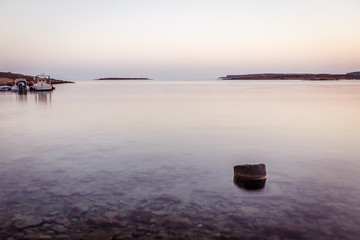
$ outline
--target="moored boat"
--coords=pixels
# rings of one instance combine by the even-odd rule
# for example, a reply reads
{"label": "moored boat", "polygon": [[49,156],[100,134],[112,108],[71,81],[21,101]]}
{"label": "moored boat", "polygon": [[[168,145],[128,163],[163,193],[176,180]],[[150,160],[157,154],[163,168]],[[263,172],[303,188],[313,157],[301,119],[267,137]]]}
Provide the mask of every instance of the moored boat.
{"label": "moored boat", "polygon": [[0,91],[7,91],[11,90],[10,86],[0,86]]}
{"label": "moored boat", "polygon": [[32,88],[36,91],[50,91],[54,89],[54,88],[51,83],[51,79],[49,75],[46,75],[42,74],[34,77],[35,84],[34,84]]}
{"label": "moored boat", "polygon": [[30,89],[28,85],[27,86],[27,82],[26,79],[20,78],[21,79],[17,79],[15,80],[15,84],[11,89],[11,91],[15,92],[24,93],[28,92]]}

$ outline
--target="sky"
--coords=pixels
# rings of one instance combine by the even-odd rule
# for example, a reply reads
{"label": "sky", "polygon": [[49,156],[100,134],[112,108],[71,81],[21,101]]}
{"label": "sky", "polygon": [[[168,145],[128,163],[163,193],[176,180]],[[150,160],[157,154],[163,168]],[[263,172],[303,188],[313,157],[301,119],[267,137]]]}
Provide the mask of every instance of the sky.
{"label": "sky", "polygon": [[59,79],[92,79],[102,77],[148,77],[154,79],[212,79],[229,74],[270,73],[343,73],[360,70],[360,0],[180,0],[0,0],[0,70],[35,75],[43,72]]}

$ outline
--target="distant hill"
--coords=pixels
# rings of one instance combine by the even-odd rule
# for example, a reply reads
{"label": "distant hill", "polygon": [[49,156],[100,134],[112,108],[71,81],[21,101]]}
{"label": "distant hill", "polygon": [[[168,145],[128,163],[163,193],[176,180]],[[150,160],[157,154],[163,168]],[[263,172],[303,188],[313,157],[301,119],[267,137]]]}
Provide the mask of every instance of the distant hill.
{"label": "distant hill", "polygon": [[355,79],[360,80],[360,72],[352,72],[354,73],[340,74],[311,74],[305,73],[301,74],[285,73],[268,73],[256,74],[234,75],[228,75],[224,77],[220,77],[220,79],[225,80],[318,80],[316,81],[325,80],[338,80]]}
{"label": "distant hill", "polygon": [[[15,79],[22,78],[27,80],[29,86],[32,86],[34,83],[34,79],[33,81],[34,76],[21,74],[17,73],[5,72],[0,72],[0,85],[6,85],[10,86],[14,85]],[[74,82],[69,81],[59,80],[51,78],[51,83],[53,84],[72,83]]]}

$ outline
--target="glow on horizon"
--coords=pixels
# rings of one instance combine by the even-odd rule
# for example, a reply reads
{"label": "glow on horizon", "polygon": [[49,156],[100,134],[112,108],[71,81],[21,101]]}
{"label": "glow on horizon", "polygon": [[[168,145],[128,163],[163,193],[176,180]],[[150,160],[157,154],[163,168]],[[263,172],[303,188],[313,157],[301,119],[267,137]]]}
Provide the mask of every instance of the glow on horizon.
{"label": "glow on horizon", "polygon": [[318,72],[341,73],[360,70],[360,32],[356,30],[360,23],[360,2],[356,0],[291,0],[279,0],[269,1],[263,0],[245,1],[233,0],[217,1],[205,0],[191,1],[159,0],[147,1],[143,0],[133,1],[92,1],[70,0],[56,1],[36,0],[3,0],[0,5],[2,10],[0,17],[1,24],[0,53],[0,71],[21,72],[31,74],[46,72],[56,77],[69,79],[111,76],[125,76],[159,78],[214,78],[227,74],[235,74],[263,72]]}

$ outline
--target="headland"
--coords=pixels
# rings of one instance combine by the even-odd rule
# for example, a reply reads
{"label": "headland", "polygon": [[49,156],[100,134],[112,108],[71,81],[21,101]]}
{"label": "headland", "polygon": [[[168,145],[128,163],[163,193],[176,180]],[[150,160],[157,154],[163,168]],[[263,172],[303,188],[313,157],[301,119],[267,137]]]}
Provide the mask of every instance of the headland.
{"label": "headland", "polygon": [[[17,73],[5,72],[0,72],[0,85],[2,85],[13,86],[15,83],[15,79],[17,79],[21,78],[26,79],[28,85],[31,86],[35,83],[34,78],[34,76],[21,74]],[[61,80],[50,78],[52,84],[75,83],[74,82]]]}
{"label": "headland", "polygon": [[301,74],[287,73],[267,73],[255,74],[235,75],[228,75],[224,77],[220,77],[220,79],[225,80],[300,80],[319,81],[323,81],[346,80],[360,80],[360,71],[356,72],[352,72],[344,74],[329,74],[325,73],[319,74],[313,74],[305,73]]}

